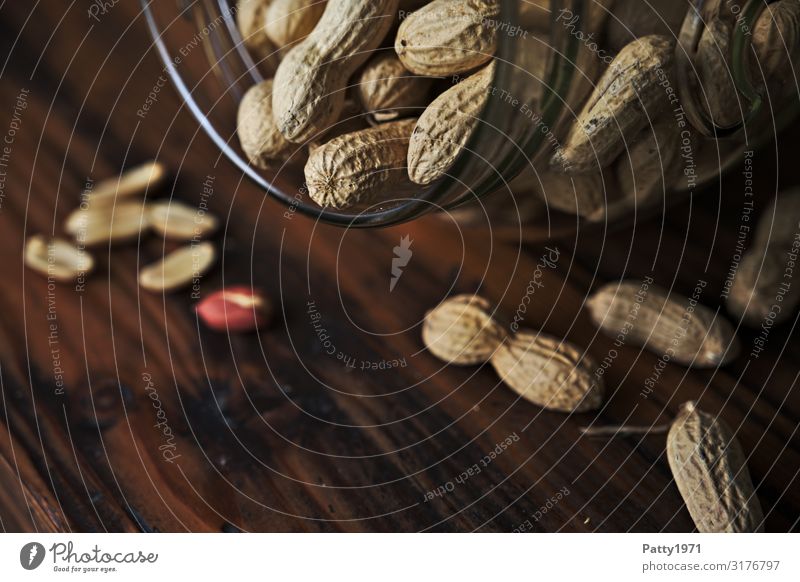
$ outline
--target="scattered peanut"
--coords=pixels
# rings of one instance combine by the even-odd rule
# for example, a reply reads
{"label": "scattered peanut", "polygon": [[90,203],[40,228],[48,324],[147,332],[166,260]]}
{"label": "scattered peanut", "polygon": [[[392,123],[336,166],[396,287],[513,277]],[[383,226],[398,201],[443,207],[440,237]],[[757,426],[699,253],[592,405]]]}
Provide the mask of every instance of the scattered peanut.
{"label": "scattered peanut", "polygon": [[136,239],[147,228],[148,224],[145,206],[141,201],[132,200],[121,202],[112,206],[90,207],[86,209],[77,209],[68,216],[65,222],[65,231],[74,237],[77,242],[87,246],[103,243],[116,243]]}
{"label": "scattered peanut", "polygon": [[491,358],[507,334],[500,324],[495,319],[493,307],[489,301],[477,295],[458,295],[443,302],[433,310],[426,314],[423,329],[423,342],[436,357],[453,364],[462,365],[473,365],[485,362]]}
{"label": "scattered peanut", "polygon": [[83,193],[84,205],[93,208],[112,205],[116,202],[129,197],[140,196],[159,187],[167,177],[167,169],[162,163],[153,161],[127,170],[117,177],[99,181]]}
{"label": "scattered peanut", "polygon": [[680,493],[699,532],[703,533],[762,532],[764,517],[747,468],[745,456],[739,443],[730,429],[721,419],[699,410],[693,402],[687,402],[681,408],[670,428],[667,439],[667,451],[668,461]]}
{"label": "scattered peanut", "polygon": [[161,261],[144,267],[139,274],[139,283],[141,287],[153,291],[172,291],[185,286],[202,277],[213,265],[216,259],[216,251],[214,245],[208,242],[183,246],[164,257]]}
{"label": "scattered peanut", "polygon": [[188,240],[205,238],[215,232],[219,223],[218,219],[207,211],[191,207],[181,202],[170,200],[165,200],[148,204],[148,222],[154,231],[169,239],[182,240]]}
{"label": "scattered peanut", "polygon": [[795,261],[800,249],[800,191],[796,190],[780,194],[766,210],[759,221],[753,243],[739,264],[727,298],[727,309],[749,326],[759,327],[769,318],[772,324],[782,323],[793,315],[800,300],[800,285],[786,279],[787,267]]}
{"label": "scattered peanut", "polygon": [[716,367],[728,363],[738,355],[739,343],[729,322],[709,309],[687,298],[646,282],[625,281],[604,285],[587,300],[587,307],[595,324],[613,338],[624,332],[627,343],[644,347],[682,365],[700,368]]}
{"label": "scattered peanut", "polygon": [[491,361],[501,379],[516,392],[531,402],[545,408],[566,412],[584,412],[598,408],[602,402],[603,387],[599,378],[594,375],[595,363],[591,358],[569,342],[538,332],[519,331],[500,347]]}
{"label": "scattered peanut", "polygon": [[753,239],[753,245],[759,247],[788,244],[797,239],[800,228],[800,188],[796,187],[782,192],[769,204],[760,217]]}
{"label": "scattered peanut", "polygon": [[425,345],[436,357],[457,365],[470,365],[489,361],[503,381],[519,395],[538,406],[564,412],[582,412],[594,409],[600,405],[603,395],[603,379],[594,375],[595,366],[591,358],[569,343],[541,333],[521,330],[515,334],[510,334],[493,318],[493,310],[489,302],[479,296],[461,295],[447,300],[426,314],[422,334]]}
{"label": "scattered peanut", "polygon": [[89,273],[94,269],[94,261],[91,255],[84,250],[78,248],[68,242],[58,238],[48,239],[41,235],[35,235],[26,242],[24,253],[24,262],[30,268],[48,277],[61,282],[69,282]]}

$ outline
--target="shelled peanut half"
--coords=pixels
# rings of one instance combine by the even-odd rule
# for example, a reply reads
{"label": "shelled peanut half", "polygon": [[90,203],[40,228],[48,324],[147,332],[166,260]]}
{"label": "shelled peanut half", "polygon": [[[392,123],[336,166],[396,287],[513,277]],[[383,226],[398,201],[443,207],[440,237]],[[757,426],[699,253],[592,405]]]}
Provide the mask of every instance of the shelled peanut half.
{"label": "shelled peanut half", "polygon": [[95,261],[90,252],[91,247],[136,241],[152,230],[166,239],[188,243],[163,259],[142,269],[139,275],[139,282],[143,288],[155,291],[167,291],[185,286],[195,278],[203,275],[214,264],[216,252],[213,244],[203,240],[215,232],[219,220],[204,208],[194,208],[185,203],[172,199],[146,200],[147,196],[155,195],[168,177],[168,171],[163,163],[151,161],[129,169],[117,177],[99,181],[82,193],[79,207],[71,211],[64,221],[63,230],[72,240],[61,238],[47,239],[41,235],[31,236],[26,245],[24,260],[28,267],[56,281],[69,282],[83,278],[93,270]]}
{"label": "shelled peanut half", "polygon": [[[205,240],[217,230],[220,221],[204,206],[195,207],[173,199],[145,200],[149,196],[157,194],[169,174],[163,163],[151,161],[129,169],[117,177],[99,181],[82,193],[80,206],[69,213],[64,222],[64,230],[71,239],[34,235],[26,241],[22,259],[27,267],[55,282],[83,285],[87,276],[95,270],[96,262],[88,248],[103,244],[113,246],[125,242],[137,241],[151,230],[166,241],[178,242],[180,246],[164,253],[162,258],[141,268],[137,279],[142,289],[163,293],[176,291],[196,283],[213,267],[217,257],[217,249],[213,242]],[[269,324],[273,310],[269,299],[261,290],[245,285],[232,285],[209,294],[197,304],[195,311],[208,328],[216,331],[240,333],[257,330]]]}

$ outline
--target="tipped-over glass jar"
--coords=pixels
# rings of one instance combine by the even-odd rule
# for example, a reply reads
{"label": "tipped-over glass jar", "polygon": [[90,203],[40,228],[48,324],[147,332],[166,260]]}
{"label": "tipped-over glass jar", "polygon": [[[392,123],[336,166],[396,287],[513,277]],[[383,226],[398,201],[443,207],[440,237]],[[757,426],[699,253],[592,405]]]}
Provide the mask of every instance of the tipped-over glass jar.
{"label": "tipped-over glass jar", "polygon": [[[277,16],[267,9],[270,0],[185,0],[174,3],[142,1],[146,17],[166,70],[189,108],[223,153],[263,190],[294,212],[346,227],[387,226],[446,209],[465,224],[490,224],[495,232],[513,237],[540,238],[559,230],[594,223],[608,224],[655,209],[702,186],[777,133],[797,113],[799,95],[793,71],[800,43],[800,3],[795,0],[647,0],[387,0],[386,12],[359,22],[358,0],[298,1],[294,9],[314,12],[301,27],[296,12]],[[349,39],[347,47],[327,51],[313,67],[346,77],[326,87],[334,99],[310,100],[321,108],[340,103],[333,122],[295,142],[279,162],[261,170],[242,149],[237,134],[237,111],[248,90],[274,75],[276,66],[291,69],[274,81],[292,85],[290,100],[303,93],[303,84],[314,82],[297,75],[295,52],[314,43],[328,44],[366,30],[374,37],[377,29],[389,30],[371,45]],[[407,156],[408,139],[402,140],[403,155],[388,165],[372,163],[382,150],[365,149],[343,173],[374,172],[387,183],[351,197],[352,204],[318,205],[309,194],[309,156],[328,142],[341,155],[343,141],[333,139],[404,119],[415,154]],[[405,75],[432,77],[407,104],[397,101],[391,110],[375,110],[361,94],[367,67],[382,59],[401,63]],[[352,180],[335,187],[359,188]],[[315,28],[309,39],[295,40]]]}

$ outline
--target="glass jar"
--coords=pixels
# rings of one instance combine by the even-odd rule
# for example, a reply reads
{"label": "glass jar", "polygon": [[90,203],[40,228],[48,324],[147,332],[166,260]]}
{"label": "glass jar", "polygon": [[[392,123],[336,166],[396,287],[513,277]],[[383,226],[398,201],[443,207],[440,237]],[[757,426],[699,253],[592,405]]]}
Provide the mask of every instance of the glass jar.
{"label": "glass jar", "polygon": [[[288,210],[344,227],[389,226],[436,211],[458,209],[454,214],[466,224],[491,224],[495,233],[512,238],[535,239],[591,223],[610,224],[655,209],[697,190],[742,158],[743,154],[771,137],[797,113],[797,94],[769,100],[771,108],[763,107],[767,99],[755,78],[750,43],[752,27],[767,3],[763,0],[695,0],[693,4],[674,0],[501,0],[498,20],[485,23],[497,30],[496,67],[488,100],[465,149],[444,177],[413,196],[382,200],[341,211],[320,207],[310,200],[304,187],[303,160],[299,155],[273,172],[259,170],[248,162],[236,139],[236,116],[239,103],[247,89],[265,78],[243,44],[235,23],[235,3],[231,0],[179,0],[175,2],[142,0],[143,11],[166,70],[188,107],[225,156],[266,193],[286,206]],[[669,83],[675,96],[667,122],[681,128],[672,161],[655,176],[646,176],[635,167],[632,150],[662,159],[654,118],[627,143],[614,169],[598,170],[599,181],[587,187],[586,176],[555,176],[549,161],[619,49],[635,38],[655,33],[675,36],[674,80]],[[713,123],[706,111],[707,94],[698,76],[697,48],[709,21],[702,17],[717,3],[735,17],[728,41],[729,81],[734,85],[744,121],[725,128]],[[586,188],[595,188],[602,212],[572,214],[547,189],[555,184],[573,190],[577,201]],[[544,61],[532,68],[528,58],[534,45],[539,44]],[[635,191],[633,196],[617,202],[622,182]],[[656,190],[656,195],[640,193],[643,189]],[[381,50],[393,50],[391,40]]]}

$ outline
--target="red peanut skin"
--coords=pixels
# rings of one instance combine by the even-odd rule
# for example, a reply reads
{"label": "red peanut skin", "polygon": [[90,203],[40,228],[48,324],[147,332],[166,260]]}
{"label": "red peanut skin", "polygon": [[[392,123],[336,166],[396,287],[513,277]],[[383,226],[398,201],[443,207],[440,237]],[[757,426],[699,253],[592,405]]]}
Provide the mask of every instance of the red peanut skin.
{"label": "red peanut skin", "polygon": [[257,330],[269,324],[272,314],[271,304],[265,295],[259,290],[244,286],[230,286],[212,293],[197,304],[195,310],[207,327],[215,331],[236,332],[248,332]]}

